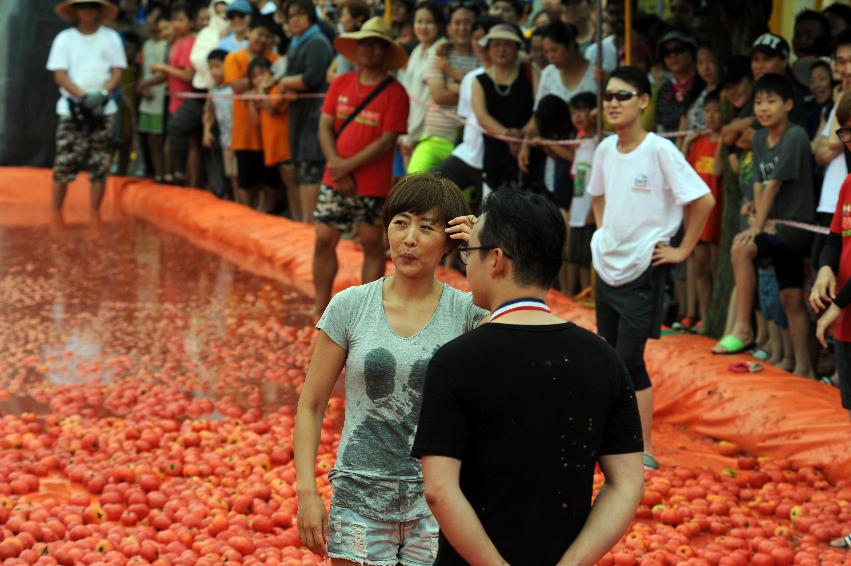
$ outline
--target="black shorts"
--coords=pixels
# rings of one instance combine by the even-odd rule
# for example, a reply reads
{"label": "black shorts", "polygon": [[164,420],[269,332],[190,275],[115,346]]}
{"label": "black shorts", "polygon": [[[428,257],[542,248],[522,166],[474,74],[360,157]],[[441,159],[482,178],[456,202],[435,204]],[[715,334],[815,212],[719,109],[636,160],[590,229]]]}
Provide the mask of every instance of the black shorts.
{"label": "black shorts", "polygon": [[637,280],[617,287],[610,286],[598,277],[596,287],[596,313],[598,333],[610,342],[614,342],[621,336],[658,339],[661,334],[665,285],[668,272],[668,266],[650,266]]}
{"label": "black shorts", "polygon": [[277,169],[273,167],[267,167],[264,163],[264,155],[262,151],[244,150],[236,150],[237,170],[238,185],[242,189],[248,190],[257,188],[261,186],[276,187],[280,185],[280,175]]}
{"label": "black shorts", "polygon": [[590,267],[592,259],[591,254],[591,240],[596,228],[594,225],[579,227],[571,227],[569,241],[567,256],[567,262],[573,264],[583,267]]}
{"label": "black shorts", "polygon": [[777,236],[772,234],[761,233],[755,237],[754,242],[757,247],[757,259],[768,259],[773,264],[779,288],[781,291],[788,288],[803,288],[805,276],[804,255],[794,252],[787,248]]}
{"label": "black shorts", "polygon": [[851,412],[851,343],[834,340],[835,353],[842,407]]}

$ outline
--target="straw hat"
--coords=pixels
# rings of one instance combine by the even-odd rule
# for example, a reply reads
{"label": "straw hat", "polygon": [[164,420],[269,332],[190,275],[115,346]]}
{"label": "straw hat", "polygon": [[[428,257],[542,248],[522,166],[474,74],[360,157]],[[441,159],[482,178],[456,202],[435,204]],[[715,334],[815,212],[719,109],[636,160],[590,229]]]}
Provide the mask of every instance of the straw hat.
{"label": "straw hat", "polygon": [[118,13],[118,7],[107,0],[66,0],[55,7],[55,11],[58,16],[68,21],[74,21],[74,6],[81,4],[97,4],[101,6],[101,12],[104,18],[108,20],[116,17]]}
{"label": "straw hat", "polygon": [[358,65],[357,45],[360,40],[371,38],[378,38],[385,41],[390,45],[387,53],[388,63],[388,71],[403,68],[407,65],[408,57],[403,48],[394,40],[392,30],[382,17],[373,17],[366,22],[359,31],[343,34],[334,39],[334,49],[353,64]]}
{"label": "straw hat", "polygon": [[492,26],[487,34],[479,40],[479,45],[482,47],[486,47],[491,40],[498,39],[512,41],[517,43],[522,50],[525,46],[525,43],[513,25],[503,23]]}

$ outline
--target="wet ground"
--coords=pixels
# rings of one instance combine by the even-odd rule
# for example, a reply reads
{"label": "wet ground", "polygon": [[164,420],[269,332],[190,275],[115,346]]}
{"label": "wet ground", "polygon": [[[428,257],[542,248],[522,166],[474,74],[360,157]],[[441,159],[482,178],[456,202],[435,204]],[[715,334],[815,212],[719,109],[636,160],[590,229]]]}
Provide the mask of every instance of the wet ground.
{"label": "wet ground", "polygon": [[216,402],[233,396],[235,405],[245,408],[250,397],[265,413],[286,405],[294,405],[296,393],[291,382],[274,377],[294,366],[292,349],[284,342],[297,328],[310,327],[310,300],[289,286],[244,271],[225,260],[139,219],[118,222],[56,226],[0,227],[0,413],[50,412],[50,386],[84,383],[113,384],[127,378],[147,381],[152,386],[177,384],[193,397]]}

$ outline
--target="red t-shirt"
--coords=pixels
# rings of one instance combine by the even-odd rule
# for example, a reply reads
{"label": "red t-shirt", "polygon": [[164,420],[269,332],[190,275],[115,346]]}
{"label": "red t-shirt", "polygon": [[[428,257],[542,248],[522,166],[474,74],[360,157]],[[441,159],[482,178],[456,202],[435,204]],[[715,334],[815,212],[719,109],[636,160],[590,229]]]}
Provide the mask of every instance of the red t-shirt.
{"label": "red t-shirt", "polygon": [[[369,103],[345,129],[336,141],[337,152],[340,157],[347,158],[357,154],[374,141],[380,138],[384,132],[407,133],[407,127],[409,100],[404,88],[398,81],[394,81]],[[340,127],[345,119],[377,85],[365,85],[361,83],[357,72],[350,72],[337,77],[330,86],[322,107],[322,112],[335,118],[334,130]],[[352,173],[358,196],[386,197],[392,186],[393,149],[373,162],[363,166]],[[334,183],[326,169],[322,184],[334,187]]]}
{"label": "red t-shirt", "polygon": [[[190,36],[175,41],[171,46],[168,61],[168,65],[181,69],[191,68],[190,54],[195,41],[195,36]],[[167,84],[170,96],[169,99],[169,113],[172,114],[176,112],[184,102],[185,98],[176,96],[176,93],[191,92],[192,88],[191,82],[186,82],[176,78],[172,75],[168,75]]]}
{"label": "red t-shirt", "polygon": [[714,174],[714,168],[717,149],[720,141],[712,141],[712,134],[705,134],[700,136],[691,144],[687,159],[704,182],[708,185],[715,200],[715,205],[710,214],[700,238],[701,241],[716,244],[720,244],[721,226],[721,214],[723,207],[721,184],[721,179]]}
{"label": "red t-shirt", "polygon": [[[844,181],[840,191],[836,208],[831,225],[830,231],[840,235],[842,239],[842,247],[839,268],[837,275],[837,293],[851,277],[851,226],[851,174]],[[842,310],[839,319],[833,328],[834,336],[839,340],[845,342],[851,342],[851,313],[848,308]]]}

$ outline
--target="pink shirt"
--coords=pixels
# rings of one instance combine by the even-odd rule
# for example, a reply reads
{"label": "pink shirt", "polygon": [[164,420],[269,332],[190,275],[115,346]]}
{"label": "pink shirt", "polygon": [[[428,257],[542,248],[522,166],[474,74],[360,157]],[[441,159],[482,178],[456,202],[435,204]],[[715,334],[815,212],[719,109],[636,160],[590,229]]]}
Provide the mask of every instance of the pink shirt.
{"label": "pink shirt", "polygon": [[[191,68],[190,58],[190,54],[195,41],[195,37],[192,36],[177,40],[171,45],[168,62],[169,65],[180,69]],[[186,98],[176,96],[176,93],[187,92],[192,92],[192,82],[186,82],[169,75],[167,82],[169,94],[169,105],[168,109],[170,114],[175,113],[183,103]]]}

